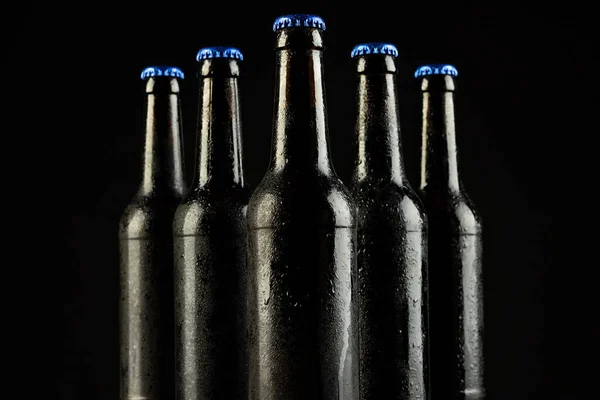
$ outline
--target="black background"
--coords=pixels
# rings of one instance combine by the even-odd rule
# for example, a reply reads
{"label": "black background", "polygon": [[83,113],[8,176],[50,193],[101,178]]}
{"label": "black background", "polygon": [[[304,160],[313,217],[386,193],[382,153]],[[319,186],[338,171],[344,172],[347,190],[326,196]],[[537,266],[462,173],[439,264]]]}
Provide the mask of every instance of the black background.
{"label": "black background", "polygon": [[[413,73],[418,64],[430,62],[452,63],[459,71],[457,101],[460,172],[465,188],[483,216],[485,235],[485,278],[486,370],[489,399],[584,399],[583,393],[597,377],[597,367],[585,368],[579,362],[593,356],[582,350],[590,330],[584,326],[584,308],[594,296],[580,286],[589,272],[582,260],[581,213],[571,193],[585,193],[582,158],[574,152],[588,143],[581,120],[593,99],[582,86],[586,81],[584,56],[594,53],[590,37],[575,29],[577,10],[526,7],[523,3],[495,5],[487,2],[472,8],[453,3],[367,1],[314,6],[304,3],[270,7],[267,2],[238,5],[224,1],[220,4],[209,3],[187,4],[53,5],[31,7],[26,14],[23,34],[17,39],[20,60],[36,77],[19,82],[26,85],[22,127],[32,134],[23,136],[33,150],[29,157],[39,162],[25,180],[35,203],[43,192],[49,206],[31,216],[49,239],[43,265],[53,265],[40,279],[56,301],[47,306],[57,333],[50,343],[55,382],[49,393],[63,399],[118,399],[118,257],[116,237],[118,218],[139,184],[144,101],[140,71],[148,65],[173,64],[186,72],[182,96],[187,177],[193,179],[197,90],[195,54],[201,46],[232,45],[244,52],[241,83],[245,177],[255,188],[269,164],[273,103],[274,63],[272,22],[280,14],[300,12],[319,14],[326,22],[325,74],[332,158],[338,175],[346,182],[350,173],[355,106],[354,64],[349,55],[355,44],[372,41],[391,42],[399,48],[399,86],[403,149],[406,169],[413,187],[418,185],[420,99]],[[567,229],[559,229],[559,221],[567,221]]]}

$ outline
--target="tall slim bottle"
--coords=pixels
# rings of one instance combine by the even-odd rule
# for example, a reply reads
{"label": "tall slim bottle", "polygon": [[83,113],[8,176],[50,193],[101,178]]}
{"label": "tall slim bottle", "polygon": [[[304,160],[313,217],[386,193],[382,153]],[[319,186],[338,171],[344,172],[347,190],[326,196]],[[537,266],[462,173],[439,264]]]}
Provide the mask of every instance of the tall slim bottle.
{"label": "tall slim bottle", "polygon": [[247,288],[246,249],[247,237],[246,212],[249,194],[244,178],[242,159],[242,139],[238,82],[240,62],[244,57],[238,49],[224,47],[203,48],[197,53],[199,86],[199,104],[197,124],[197,133],[199,148],[196,176],[185,199],[177,210],[173,225],[175,252],[175,316],[176,400],[247,399]]}
{"label": "tall slim bottle", "polygon": [[326,26],[319,16],[297,14],[278,17],[274,23],[276,62],[275,104],[271,164],[262,181],[252,196],[248,208],[249,299],[250,399],[309,400],[358,399],[358,368],[356,306],[355,210],[348,191],[335,174],[328,152],[328,126],[323,77],[323,32]]}
{"label": "tall slim bottle", "polygon": [[154,400],[173,398],[173,252],[171,228],[175,211],[185,193],[181,111],[179,93],[179,80],[184,78],[184,74],[176,67],[147,67],[140,76],[145,82],[146,104],[145,138],[142,167],[142,177],[139,189],[122,215],[119,226],[120,270],[120,320],[121,400],[143,399]]}
{"label": "tall slim bottle", "polygon": [[428,396],[428,342],[427,251],[427,223],[423,206],[407,180],[402,159],[395,62],[398,52],[394,45],[382,43],[368,43],[355,46],[351,54],[356,61],[357,83],[357,112],[354,167],[350,189],[357,204],[360,365],[360,391],[362,400],[392,399],[405,400],[426,400]]}
{"label": "tall slim bottle", "polygon": [[454,107],[455,78],[458,72],[452,65],[426,65],[417,69],[415,76],[420,80],[422,96],[422,138],[420,195],[428,216],[430,300],[430,342],[432,399],[483,399],[485,395],[483,377],[483,344],[482,249],[481,226],[480,217],[463,189],[459,178]]}

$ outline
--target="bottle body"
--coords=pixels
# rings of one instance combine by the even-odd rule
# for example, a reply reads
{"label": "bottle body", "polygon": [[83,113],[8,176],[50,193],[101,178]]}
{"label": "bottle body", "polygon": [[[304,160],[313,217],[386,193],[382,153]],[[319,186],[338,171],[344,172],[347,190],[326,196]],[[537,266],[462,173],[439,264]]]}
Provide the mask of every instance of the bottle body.
{"label": "bottle body", "polygon": [[442,195],[424,192],[421,197],[428,213],[429,228],[430,268],[430,308],[432,384],[434,398],[469,399],[485,399],[483,376],[483,296],[482,273],[482,239],[479,219],[468,199],[462,195],[446,193],[446,201],[438,201]]}
{"label": "bottle body", "polygon": [[435,75],[422,79],[423,105],[421,183],[419,192],[428,216],[430,303],[430,321],[431,335],[430,342],[432,399],[485,399],[483,347],[483,287],[482,264],[482,229],[480,217],[464,190],[458,176],[458,158],[456,146],[454,110],[454,79],[447,75]]}
{"label": "bottle body", "polygon": [[[246,213],[249,195],[243,174],[240,111],[238,85],[238,60],[224,58],[199,60],[199,110],[197,136],[200,147],[197,174],[189,193],[177,210],[172,227],[175,256],[175,325],[176,383],[175,398],[184,400],[247,399],[247,234]],[[223,54],[218,48],[203,49],[205,55]]]}
{"label": "bottle body", "polygon": [[393,185],[375,190],[364,186],[352,187],[353,197],[357,203],[359,314],[360,381],[361,399],[393,398],[398,399],[427,399],[429,386],[428,355],[428,309],[427,236],[426,221],[419,200],[411,189]]}
{"label": "bottle body", "polygon": [[391,45],[369,44],[355,47],[370,50],[368,55],[357,56],[357,113],[354,168],[350,189],[357,208],[358,281],[360,372],[360,400],[388,399],[425,400],[429,399],[428,338],[428,272],[427,219],[421,202],[406,178],[402,161],[397,90],[395,76],[396,70],[393,57],[380,51]]}
{"label": "bottle body", "polygon": [[325,24],[316,16],[293,15],[276,20],[276,48],[277,70],[271,165],[262,181],[251,197],[248,208],[249,329],[249,398],[258,400],[281,399],[297,400],[358,399],[358,359],[356,313],[356,239],[355,210],[349,192],[335,174],[328,155],[327,120],[324,92],[322,56],[323,50],[321,32]]}
{"label": "bottle body", "polygon": [[165,77],[148,80],[147,93],[148,98],[142,184],[131,202],[124,211],[119,224],[120,273],[120,333],[121,399],[126,400],[143,398],[152,399],[170,399],[173,394],[173,246],[170,226],[177,206],[183,197],[186,189],[183,177],[183,167],[180,111],[177,80]]}
{"label": "bottle body", "polygon": [[[120,325],[121,371],[121,398],[126,400],[143,397],[151,399],[160,399],[172,397],[173,381],[172,373],[173,369],[173,251],[172,238],[169,232],[176,206],[180,199],[173,198],[171,202],[157,201],[151,198],[138,197],[128,207],[121,222],[122,232],[119,242],[120,252]],[[155,231],[137,237],[130,227],[139,224],[156,227]]]}
{"label": "bottle body", "polygon": [[356,272],[355,250],[356,236],[353,209],[346,189],[330,177],[308,176],[301,179],[284,174],[268,175],[252,197],[249,209],[249,312],[251,357],[250,362],[250,399],[357,399],[357,364],[356,287],[354,280]]}
{"label": "bottle body", "polygon": [[247,229],[245,220],[248,196],[246,189],[240,188],[237,192],[232,190],[227,193],[216,193],[202,188],[192,192],[177,210],[174,226],[175,266],[175,294],[176,392],[176,399],[241,399],[247,397],[247,286],[246,251]]}

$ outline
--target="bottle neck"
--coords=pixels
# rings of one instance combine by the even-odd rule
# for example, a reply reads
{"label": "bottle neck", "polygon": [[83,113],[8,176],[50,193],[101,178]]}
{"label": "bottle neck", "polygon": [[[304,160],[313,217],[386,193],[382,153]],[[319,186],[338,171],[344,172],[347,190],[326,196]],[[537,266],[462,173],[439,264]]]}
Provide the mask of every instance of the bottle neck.
{"label": "bottle neck", "polygon": [[277,68],[276,73],[274,129],[274,143],[272,153],[272,165],[275,170],[281,170],[285,168],[317,170],[328,176],[332,171],[328,149],[328,126],[323,77],[323,51],[320,32],[316,29],[297,28],[283,30],[278,33],[276,55]]}
{"label": "bottle neck", "polygon": [[222,59],[204,60],[199,73],[199,104],[197,134],[199,140],[198,181],[199,186],[223,187],[244,186],[244,178],[242,162],[242,148],[240,106],[238,86],[238,71],[237,61]]}
{"label": "bottle neck", "polygon": [[169,191],[178,196],[182,196],[185,190],[181,111],[179,95],[179,86],[176,78],[149,78],[146,87],[146,111],[144,151],[142,159],[142,182],[140,188],[142,194],[147,195],[159,191]]}
{"label": "bottle neck", "polygon": [[460,192],[460,183],[458,173],[458,162],[455,129],[454,94],[454,79],[450,76],[433,76],[423,79],[421,88],[422,92],[422,136],[421,159],[421,181],[420,186],[421,190],[448,190],[452,192]]}
{"label": "bottle neck", "polygon": [[385,181],[393,181],[402,185],[406,179],[401,154],[401,142],[399,136],[400,129],[399,120],[399,108],[397,95],[396,70],[392,56],[374,56],[358,57],[358,87],[357,92],[358,104],[356,128],[356,152],[357,156],[354,163],[354,179],[359,181],[369,179]]}

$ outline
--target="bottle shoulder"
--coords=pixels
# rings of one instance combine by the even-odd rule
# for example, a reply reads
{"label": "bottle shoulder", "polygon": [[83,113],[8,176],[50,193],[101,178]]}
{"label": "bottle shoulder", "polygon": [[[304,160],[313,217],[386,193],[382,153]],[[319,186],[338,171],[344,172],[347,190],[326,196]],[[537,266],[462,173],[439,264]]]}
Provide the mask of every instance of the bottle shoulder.
{"label": "bottle shoulder", "polygon": [[349,191],[338,177],[333,174],[327,175],[317,173],[297,174],[268,171],[263,179],[250,198],[248,209],[248,223],[251,228],[272,227],[285,222],[308,224],[316,226],[354,227],[355,223],[355,204]]}
{"label": "bottle shoulder", "polygon": [[202,187],[194,187],[188,193],[176,210],[173,221],[173,234],[177,236],[196,235],[204,232],[212,226],[227,224],[245,223],[246,212],[248,201],[248,190],[246,187],[238,188],[230,188],[226,190],[212,190]]}
{"label": "bottle shoulder", "polygon": [[218,187],[219,186],[210,186],[192,185],[184,197],[180,205],[189,204],[197,204],[216,205],[224,203],[230,204],[239,203],[243,205],[247,205],[250,195],[249,196],[250,190],[248,186],[242,186],[234,185]]}
{"label": "bottle shoulder", "polygon": [[152,237],[165,231],[171,232],[169,228],[172,222],[175,211],[181,201],[183,196],[179,196],[175,194],[169,196],[157,195],[152,193],[148,194],[143,194],[138,191],[134,196],[123,212],[119,221],[118,229],[120,238],[127,239]]}
{"label": "bottle shoulder", "polygon": [[407,231],[421,231],[427,228],[427,218],[424,205],[417,193],[408,182],[399,183],[394,181],[381,182],[373,181],[353,182],[351,192],[356,204],[357,212],[357,225],[362,226],[373,224],[392,224],[396,226],[403,225]]}
{"label": "bottle shoulder", "polygon": [[470,197],[462,190],[455,192],[448,191],[444,192],[427,190],[420,190],[420,196],[423,201],[430,223],[435,224],[449,223],[457,228],[461,234],[481,234],[482,226],[481,217]]}

